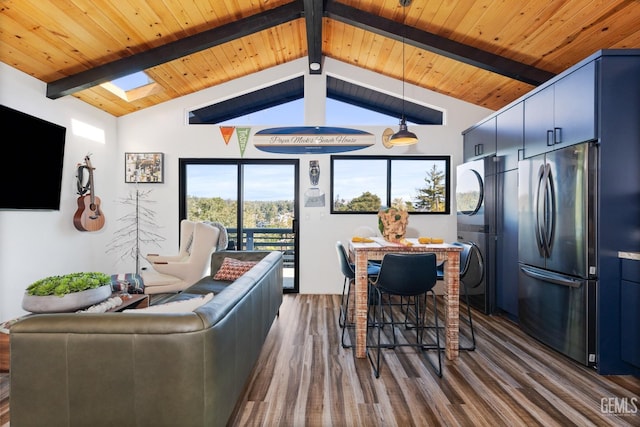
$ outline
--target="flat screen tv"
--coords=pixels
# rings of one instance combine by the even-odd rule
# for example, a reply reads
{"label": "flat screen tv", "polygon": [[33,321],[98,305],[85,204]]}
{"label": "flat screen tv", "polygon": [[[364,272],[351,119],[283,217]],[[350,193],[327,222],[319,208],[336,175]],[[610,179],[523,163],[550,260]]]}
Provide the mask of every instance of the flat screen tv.
{"label": "flat screen tv", "polygon": [[5,135],[11,135],[11,138],[3,138],[2,150],[4,165],[0,169],[0,182],[2,187],[0,199],[0,209],[51,210],[60,210],[61,189],[66,131],[64,127],[2,105],[0,105],[0,120]]}

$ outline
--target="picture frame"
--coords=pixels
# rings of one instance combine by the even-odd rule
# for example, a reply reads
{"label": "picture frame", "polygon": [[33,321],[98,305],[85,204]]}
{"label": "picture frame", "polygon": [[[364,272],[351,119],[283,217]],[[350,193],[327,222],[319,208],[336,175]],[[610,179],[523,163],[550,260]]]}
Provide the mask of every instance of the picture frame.
{"label": "picture frame", "polygon": [[147,152],[141,153],[125,152],[125,183],[164,183],[164,154],[160,152]]}

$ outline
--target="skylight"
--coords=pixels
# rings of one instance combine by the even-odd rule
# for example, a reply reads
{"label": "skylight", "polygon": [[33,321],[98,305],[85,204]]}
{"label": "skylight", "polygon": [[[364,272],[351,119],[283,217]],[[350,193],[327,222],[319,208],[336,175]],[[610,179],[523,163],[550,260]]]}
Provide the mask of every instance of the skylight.
{"label": "skylight", "polygon": [[159,92],[163,89],[163,88],[152,79],[143,71],[139,71],[100,85],[122,99],[129,102],[134,101]]}
{"label": "skylight", "polygon": [[127,91],[141,87],[154,82],[144,71],[140,71],[111,81],[110,82],[115,85],[121,89],[126,92]]}

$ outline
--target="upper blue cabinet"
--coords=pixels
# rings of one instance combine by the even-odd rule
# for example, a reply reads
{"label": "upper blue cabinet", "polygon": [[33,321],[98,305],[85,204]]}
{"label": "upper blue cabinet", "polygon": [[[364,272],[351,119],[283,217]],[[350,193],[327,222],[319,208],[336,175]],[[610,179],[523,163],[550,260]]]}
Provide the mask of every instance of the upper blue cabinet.
{"label": "upper blue cabinet", "polygon": [[463,157],[465,162],[478,159],[489,156],[495,155],[496,151],[496,118],[493,117],[472,128],[464,133]]}
{"label": "upper blue cabinet", "polygon": [[596,61],[591,61],[529,97],[524,100],[524,157],[529,157],[596,138]]}
{"label": "upper blue cabinet", "polygon": [[518,162],[521,158],[524,145],[523,118],[523,102],[520,102],[498,114],[496,118],[496,143],[497,173],[504,172],[518,168]]}

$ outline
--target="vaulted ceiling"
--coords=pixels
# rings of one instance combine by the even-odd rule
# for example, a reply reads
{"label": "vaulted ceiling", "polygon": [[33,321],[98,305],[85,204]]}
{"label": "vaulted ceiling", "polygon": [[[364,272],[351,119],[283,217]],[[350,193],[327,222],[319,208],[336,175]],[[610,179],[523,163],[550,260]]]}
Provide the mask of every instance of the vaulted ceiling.
{"label": "vaulted ceiling", "polygon": [[[309,73],[323,73],[323,58],[328,57],[397,79],[404,78],[407,82],[487,108],[497,110],[599,49],[618,48],[640,48],[640,0],[414,0],[405,8],[396,0],[7,0],[0,0],[0,61],[47,83],[47,96],[53,99],[72,95],[117,117],[303,57],[308,57]],[[127,101],[115,95],[100,84],[142,69],[160,86],[140,95],[140,99]]]}

